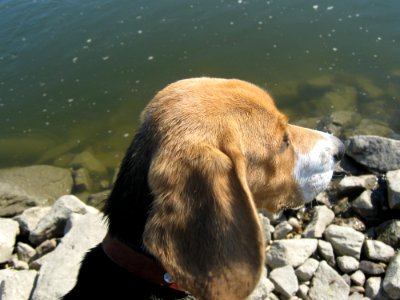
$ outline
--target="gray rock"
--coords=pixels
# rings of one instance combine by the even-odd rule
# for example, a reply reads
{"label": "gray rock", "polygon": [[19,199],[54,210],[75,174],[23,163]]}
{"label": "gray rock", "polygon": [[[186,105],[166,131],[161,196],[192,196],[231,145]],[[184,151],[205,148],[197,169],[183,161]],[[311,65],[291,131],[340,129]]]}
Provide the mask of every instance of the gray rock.
{"label": "gray rock", "polygon": [[274,283],[276,291],[288,298],[295,295],[298,289],[298,283],[296,275],[294,270],[292,266],[287,265],[287,266],[277,268],[271,271],[269,276],[270,280]]}
{"label": "gray rock", "polygon": [[260,213],[258,214],[259,218],[263,231],[265,240],[267,244],[269,244],[271,240],[271,232],[270,227],[271,227],[269,219],[262,214]]}
{"label": "gray rock", "polygon": [[333,249],[332,244],[323,240],[319,240],[318,243],[318,251],[325,261],[327,261],[328,264],[333,267],[336,264],[335,257]]}
{"label": "gray rock", "polygon": [[32,243],[36,245],[44,241],[44,240],[63,236],[64,232],[64,228],[68,218],[72,213],[76,213],[85,214],[93,209],[89,207],[73,195],[67,195],[59,198],[54,204],[51,208],[50,212],[44,217],[39,221],[35,229],[30,233],[29,239]]}
{"label": "gray rock", "polygon": [[89,195],[88,199],[87,204],[97,208],[100,209],[102,209],[111,192],[111,190],[106,190],[93,194]]}
{"label": "gray rock", "polygon": [[360,215],[364,217],[371,217],[376,216],[379,208],[375,205],[374,204],[372,200],[372,191],[368,190],[366,190],[358,197],[351,203],[352,209],[358,213]]}
{"label": "gray rock", "polygon": [[19,234],[19,226],[17,222],[13,220],[4,218],[0,218],[0,263],[3,263],[9,260],[12,256],[17,235]]}
{"label": "gray rock", "polygon": [[80,168],[78,169],[73,171],[74,187],[74,192],[79,193],[91,190],[92,182],[88,171],[84,168]]}
{"label": "gray rock", "polygon": [[301,298],[299,299],[307,299],[307,297],[309,290],[309,286],[308,286],[305,284],[301,284],[299,287],[298,291],[297,296]]}
{"label": "gray rock", "polygon": [[370,299],[363,296],[362,293],[354,292],[349,296],[348,300],[370,300]]}
{"label": "gray rock", "polygon": [[100,175],[104,175],[108,172],[107,171],[106,167],[89,151],[85,151],[75,156],[71,163],[71,166],[76,169],[83,168],[87,169],[90,173]]}
{"label": "gray rock", "polygon": [[270,280],[266,277],[266,271],[265,269],[258,284],[251,294],[250,294],[246,300],[262,300],[267,298],[269,294],[273,291],[274,287],[274,286]]}
{"label": "gray rock", "polygon": [[346,154],[362,165],[370,169],[385,172],[400,169],[400,141],[371,135],[360,135],[351,137],[347,142]]}
{"label": "gray rock", "polygon": [[347,300],[350,292],[350,288],[339,274],[324,261],[322,261],[319,266],[312,281],[312,285],[309,292],[309,298],[312,300],[326,300],[330,299],[335,300]]}
{"label": "gray rock", "polygon": [[361,118],[360,114],[356,113],[354,110],[348,111],[350,110],[343,110],[334,112],[329,116],[321,119],[317,126],[317,129],[322,131],[331,133],[336,136],[341,137],[343,136],[345,129],[350,128],[354,128],[360,122]]}
{"label": "gray rock", "polygon": [[37,272],[33,270],[24,270],[20,271],[8,269],[3,269],[5,270],[0,270],[0,300],[25,300],[29,299],[31,292],[35,282],[37,276]]}
{"label": "gray rock", "polygon": [[285,221],[275,226],[274,236],[274,240],[277,240],[286,238],[287,234],[291,232],[293,229],[293,227],[286,221]]}
{"label": "gray rock", "polygon": [[335,216],[334,212],[325,206],[316,206],[314,210],[314,213],[311,221],[306,227],[304,233],[303,231],[303,236],[309,238],[318,238],[322,237],[323,233],[328,225],[332,222]]}
{"label": "gray rock", "polygon": [[355,217],[351,217],[349,218],[335,218],[335,225],[343,226],[352,228],[353,229],[360,232],[364,232],[366,230],[366,226],[365,225],[359,218]]}
{"label": "gray rock", "polygon": [[376,263],[369,261],[365,260],[361,260],[363,261],[360,261],[359,268],[364,274],[371,275],[380,275],[385,273],[386,265],[382,263]]}
{"label": "gray rock", "polygon": [[36,248],[37,256],[40,257],[52,251],[57,247],[57,243],[56,239],[52,238],[54,239],[46,240],[43,242],[37,247]]}
{"label": "gray rock", "polygon": [[22,261],[28,262],[36,255],[36,251],[34,248],[27,244],[22,242],[18,242],[17,245],[16,249],[17,251],[18,259]]}
{"label": "gray rock", "polygon": [[13,219],[16,220],[19,224],[21,231],[21,235],[28,237],[30,233],[30,232],[34,230],[38,223],[43,217],[49,213],[50,209],[50,207],[33,207],[26,209],[22,214],[14,217]]}
{"label": "gray rock", "polygon": [[53,203],[55,199],[71,192],[72,182],[71,170],[59,168],[51,166],[41,165],[38,166],[23,167],[4,169],[0,170],[0,216],[13,216],[21,213],[27,208],[34,206],[44,206]]}
{"label": "gray rock", "polygon": [[50,257],[42,265],[36,287],[31,300],[49,300],[58,299],[69,291],[75,284],[81,261],[86,252],[100,242],[103,238],[107,229],[103,221],[103,216],[100,214],[95,214],[89,213],[85,215],[73,214],[70,216],[69,223],[70,229],[61,241],[56,250],[46,255]]}
{"label": "gray rock", "polygon": [[394,249],[390,246],[380,241],[374,240],[365,240],[363,249],[365,254],[368,259],[376,261],[385,262],[389,262],[391,258],[395,255],[395,253]]}
{"label": "gray rock", "polygon": [[351,277],[351,280],[355,285],[360,286],[364,286],[365,281],[366,279],[365,275],[361,270],[357,270],[357,271],[353,273],[350,277]]}
{"label": "gray rock", "polygon": [[295,273],[298,278],[302,281],[309,281],[315,273],[319,265],[319,261],[315,260],[317,259],[309,258],[300,266],[296,269]]}
{"label": "gray rock", "polygon": [[388,186],[388,197],[389,207],[392,209],[400,209],[400,170],[396,170],[394,171],[390,171],[386,174]]}
{"label": "gray rock", "polygon": [[291,240],[281,240],[275,241],[267,252],[266,259],[267,263],[271,268],[275,268],[282,267],[288,265],[296,267],[304,263],[306,259],[310,257],[316,250],[318,241],[315,239],[293,239]]}
{"label": "gray rock", "polygon": [[347,176],[342,179],[339,183],[338,185],[338,189],[343,192],[345,192],[357,190],[372,190],[376,188],[378,183],[378,178],[374,175],[364,175],[360,176]]}
{"label": "gray rock", "polygon": [[347,256],[342,256],[337,258],[337,264],[340,270],[345,273],[349,273],[353,272],[358,269],[359,265],[359,261],[354,258],[355,257]]}
{"label": "gray rock", "polygon": [[365,284],[365,296],[371,299],[378,300],[384,300],[389,299],[385,296],[384,291],[382,285],[382,279],[379,277],[371,277],[369,278],[368,278]]}
{"label": "gray rock", "polygon": [[14,254],[9,262],[9,264],[12,269],[19,270],[28,270],[29,268],[29,266],[27,262],[19,260],[17,255]]}
{"label": "gray rock", "polygon": [[389,263],[383,282],[383,288],[386,293],[393,299],[400,299],[400,252],[398,252]]}
{"label": "gray rock", "polygon": [[338,254],[351,256],[357,259],[360,259],[361,249],[365,238],[363,234],[351,228],[347,227],[340,226],[334,225],[330,225],[325,231],[324,235],[327,241],[331,243],[334,249]]}
{"label": "gray rock", "polygon": [[396,249],[400,248],[400,220],[390,220],[388,221],[383,223],[379,226],[376,229],[377,236],[377,240],[379,240],[392,247]]}

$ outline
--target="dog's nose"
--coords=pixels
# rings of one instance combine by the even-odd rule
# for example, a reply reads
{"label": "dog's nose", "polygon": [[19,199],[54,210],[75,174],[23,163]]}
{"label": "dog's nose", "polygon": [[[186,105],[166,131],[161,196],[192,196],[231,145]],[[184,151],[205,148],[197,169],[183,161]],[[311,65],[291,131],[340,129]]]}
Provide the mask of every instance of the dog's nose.
{"label": "dog's nose", "polygon": [[337,138],[333,136],[332,135],[332,139],[333,137],[336,148],[335,151],[333,155],[335,161],[338,162],[342,159],[345,153],[345,146],[342,141]]}

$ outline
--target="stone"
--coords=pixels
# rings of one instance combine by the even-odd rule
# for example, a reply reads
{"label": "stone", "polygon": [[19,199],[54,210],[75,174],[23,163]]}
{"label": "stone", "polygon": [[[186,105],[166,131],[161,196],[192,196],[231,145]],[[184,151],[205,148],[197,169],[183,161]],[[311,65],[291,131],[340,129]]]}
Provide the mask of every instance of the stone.
{"label": "stone", "polygon": [[395,253],[394,249],[390,246],[380,241],[376,240],[365,240],[363,248],[365,254],[368,259],[381,262],[389,262],[391,258],[395,255]]}
{"label": "stone", "polygon": [[309,281],[315,273],[319,265],[319,261],[315,260],[317,259],[309,258],[300,266],[296,269],[295,273],[298,279],[300,279],[302,281]]}
{"label": "stone", "polygon": [[358,87],[362,90],[371,98],[378,98],[383,96],[384,95],[384,91],[379,87],[373,83],[370,79],[363,77],[356,77],[355,80]]}
{"label": "stone", "polygon": [[273,291],[274,287],[274,286],[271,281],[267,278],[266,274],[266,270],[265,269],[258,284],[251,294],[250,294],[246,300],[262,300],[267,298],[269,294]]}
{"label": "stone", "polygon": [[73,160],[71,162],[71,166],[75,169],[84,168],[88,170],[91,173],[98,175],[104,175],[108,172],[107,171],[106,167],[89,151],[85,151],[75,156]]}
{"label": "stone", "polygon": [[106,190],[93,194],[89,195],[88,199],[87,204],[97,208],[101,210],[104,206],[106,202],[106,201],[111,193],[111,190]]}
{"label": "stone", "polygon": [[400,169],[400,141],[392,139],[377,136],[367,135],[359,135],[349,138],[346,142],[346,154],[362,165],[369,169],[384,172]]}
{"label": "stone", "polygon": [[269,276],[270,280],[274,283],[275,290],[286,297],[289,298],[295,295],[298,289],[298,283],[296,275],[294,270],[292,266],[287,265],[287,266],[277,268],[271,271]]}
{"label": "stone", "polygon": [[18,257],[19,260],[27,262],[31,262],[30,261],[36,254],[36,250],[28,244],[22,242],[18,242],[17,245],[16,249]]}
{"label": "stone", "polygon": [[365,296],[371,299],[377,299],[381,300],[388,299],[384,296],[384,292],[382,286],[382,279],[379,277],[369,277],[366,282],[365,285]]}
{"label": "stone", "polygon": [[0,218],[0,264],[6,262],[11,259],[15,244],[17,235],[19,234],[19,227],[18,222],[11,219],[4,218]]}
{"label": "stone", "polygon": [[337,258],[337,264],[340,270],[345,273],[349,273],[353,272],[358,269],[359,265],[359,261],[354,258],[355,257],[347,256],[341,256]]}
{"label": "stone", "polygon": [[333,267],[336,264],[335,257],[333,249],[332,244],[328,242],[323,240],[319,240],[318,243],[318,251],[325,261],[327,261],[328,264]]}
{"label": "stone", "polygon": [[29,299],[32,290],[34,286],[37,275],[37,272],[33,270],[20,270],[4,269],[0,271],[0,299],[5,300],[25,300]]}
{"label": "stone", "polygon": [[[362,119],[356,128],[352,129],[345,130],[345,136],[350,137],[348,136],[363,135],[370,135],[384,137],[393,137],[395,133],[394,132],[389,126],[388,124],[376,121],[372,119]],[[382,102],[378,103],[370,103],[374,108],[376,113],[376,108],[383,104],[382,103]]]}
{"label": "stone", "polygon": [[349,297],[348,300],[371,300],[368,298],[363,297],[362,292],[361,294],[357,292],[353,292]]}
{"label": "stone", "polygon": [[351,204],[352,209],[360,215],[364,217],[373,217],[377,215],[379,207],[373,203],[372,196],[372,192],[371,190],[367,190],[363,192],[362,191],[361,195],[356,198]]}
{"label": "stone", "polygon": [[305,284],[301,284],[299,287],[298,291],[297,296],[301,298],[299,299],[307,299],[307,297],[309,290],[309,286],[308,286]]}
{"label": "stone", "polygon": [[383,288],[386,293],[393,299],[400,299],[400,252],[398,252],[392,259],[389,264],[383,281]]}
{"label": "stone", "polygon": [[103,223],[103,214],[98,214],[88,213],[84,215],[73,213],[68,220],[68,224],[69,230],[63,238],[57,248],[45,256],[49,256],[42,265],[36,287],[32,296],[32,300],[49,300],[58,299],[67,293],[75,284],[81,261],[88,250],[101,242],[105,235],[108,227]]}
{"label": "stone", "polygon": [[285,221],[275,226],[274,236],[274,240],[277,240],[286,238],[287,234],[291,232],[293,229],[293,227],[286,221]]}
{"label": "stone", "polygon": [[343,137],[345,129],[350,128],[354,128],[360,122],[361,118],[360,114],[356,113],[353,109],[352,111],[346,110],[339,110],[341,111],[336,111],[327,117],[323,118],[318,122],[317,129],[321,131],[327,132],[339,137]]}
{"label": "stone", "polygon": [[271,231],[270,229],[271,227],[269,219],[262,214],[260,213],[258,214],[261,225],[263,230],[264,238],[266,242],[266,244],[269,244],[271,240]]}
{"label": "stone", "polygon": [[355,285],[360,286],[364,286],[365,281],[366,279],[365,275],[361,270],[357,270],[357,271],[353,273],[350,277],[351,277],[351,280]]}
{"label": "stone", "polygon": [[377,176],[373,175],[364,175],[360,176],[347,176],[342,179],[339,183],[338,185],[338,189],[342,192],[356,191],[369,190],[374,190],[378,185],[378,180]]}
{"label": "stone", "polygon": [[51,204],[60,196],[70,193],[72,188],[72,176],[70,170],[46,165],[37,165],[39,166],[20,167],[4,169],[0,169],[0,216],[14,216],[21,213],[27,208],[35,206],[43,206]]}
{"label": "stone", "polygon": [[304,263],[315,251],[317,247],[318,241],[315,239],[293,239],[291,240],[282,240],[274,241],[271,246],[267,252],[266,259],[267,264],[272,268],[276,268],[281,267],[288,265],[296,267]]}
{"label": "stone", "polygon": [[326,300],[330,299],[335,300],[347,300],[350,292],[350,287],[346,283],[342,277],[331,267],[325,261],[321,261],[318,268],[313,278],[311,287],[308,295],[311,300]]}
{"label": "stone", "polygon": [[391,171],[387,172],[386,176],[388,185],[388,197],[389,207],[392,209],[400,209],[400,170],[394,170],[396,171]]}
{"label": "stone", "polygon": [[396,249],[400,248],[400,220],[390,220],[383,223],[376,228],[377,240],[379,240],[392,247]]}
{"label": "stone", "polygon": [[92,182],[88,171],[84,168],[80,168],[78,169],[73,171],[74,187],[74,192],[79,193],[91,190],[92,184]]}
{"label": "stone", "polygon": [[357,89],[351,86],[335,86],[335,89],[329,91],[319,99],[315,104],[317,111],[326,111],[334,109],[338,111],[342,111],[346,110],[351,111],[355,109],[357,100]]}
{"label": "stone", "polygon": [[21,231],[21,235],[25,237],[28,237],[31,231],[35,230],[34,229],[37,225],[40,219],[41,219],[50,212],[50,207],[32,207],[27,209],[22,213],[23,214],[14,217],[13,219],[17,221],[19,224]]}
{"label": "stone", "polygon": [[29,266],[27,262],[19,260],[17,255],[13,255],[10,261],[9,262],[10,267],[16,270],[28,270],[29,268]]}
{"label": "stone", "polygon": [[44,217],[39,221],[35,229],[30,233],[29,239],[33,244],[37,245],[47,239],[50,239],[56,237],[60,237],[64,235],[64,228],[68,218],[72,213],[76,213],[85,214],[91,211],[91,209],[76,197],[72,195],[67,195],[59,198],[54,204],[51,208],[50,212]]}
{"label": "stone", "polygon": [[344,255],[351,256],[357,259],[360,259],[361,249],[365,238],[363,234],[349,227],[345,227],[336,225],[330,225],[324,232],[325,239],[331,243],[335,251],[340,255]]}
{"label": "stone", "polygon": [[348,218],[335,218],[334,222],[332,222],[336,225],[342,226],[349,227],[355,230],[360,232],[364,232],[366,230],[366,226],[365,225],[359,218],[355,217],[350,217]]}
{"label": "stone", "polygon": [[303,233],[303,236],[307,238],[321,238],[326,228],[333,220],[335,216],[334,212],[325,206],[321,205],[323,206],[317,206],[315,207],[313,216],[311,221],[306,227]]}
{"label": "stone", "polygon": [[56,239],[52,238],[54,239],[46,240],[36,247],[37,256],[40,257],[52,251],[57,247],[57,243]]}
{"label": "stone", "polygon": [[361,260],[363,261],[360,261],[359,268],[364,274],[371,275],[380,275],[385,273],[386,265],[382,263],[376,263],[369,261],[365,260]]}

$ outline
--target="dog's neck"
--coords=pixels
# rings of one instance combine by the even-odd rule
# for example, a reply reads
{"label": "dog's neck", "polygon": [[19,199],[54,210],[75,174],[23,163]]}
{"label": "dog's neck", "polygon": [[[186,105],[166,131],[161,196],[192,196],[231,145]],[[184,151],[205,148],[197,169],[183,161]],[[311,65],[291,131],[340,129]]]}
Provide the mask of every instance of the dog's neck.
{"label": "dog's neck", "polygon": [[184,292],[171,278],[167,272],[160,263],[153,258],[128,246],[114,237],[108,232],[102,243],[102,247],[105,254],[116,264],[127,271],[136,275],[139,277],[162,286]]}

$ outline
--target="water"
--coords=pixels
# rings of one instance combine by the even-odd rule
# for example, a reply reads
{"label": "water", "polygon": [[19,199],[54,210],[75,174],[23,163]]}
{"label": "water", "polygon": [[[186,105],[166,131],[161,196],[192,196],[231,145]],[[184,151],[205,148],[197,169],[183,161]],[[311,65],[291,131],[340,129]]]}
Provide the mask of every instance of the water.
{"label": "water", "polygon": [[270,90],[278,105],[294,121],[311,117],[320,117],[338,110],[357,111],[366,122],[376,122],[396,133],[400,133],[400,17],[400,1],[358,0],[338,1],[276,0],[196,1],[68,0],[64,1],[36,0],[1,0],[0,8],[0,167],[46,163],[67,166],[73,155],[85,150],[89,151],[105,164],[112,175],[134,132],[140,111],[157,91],[170,82],[183,78],[199,76],[234,77],[250,81]]}

